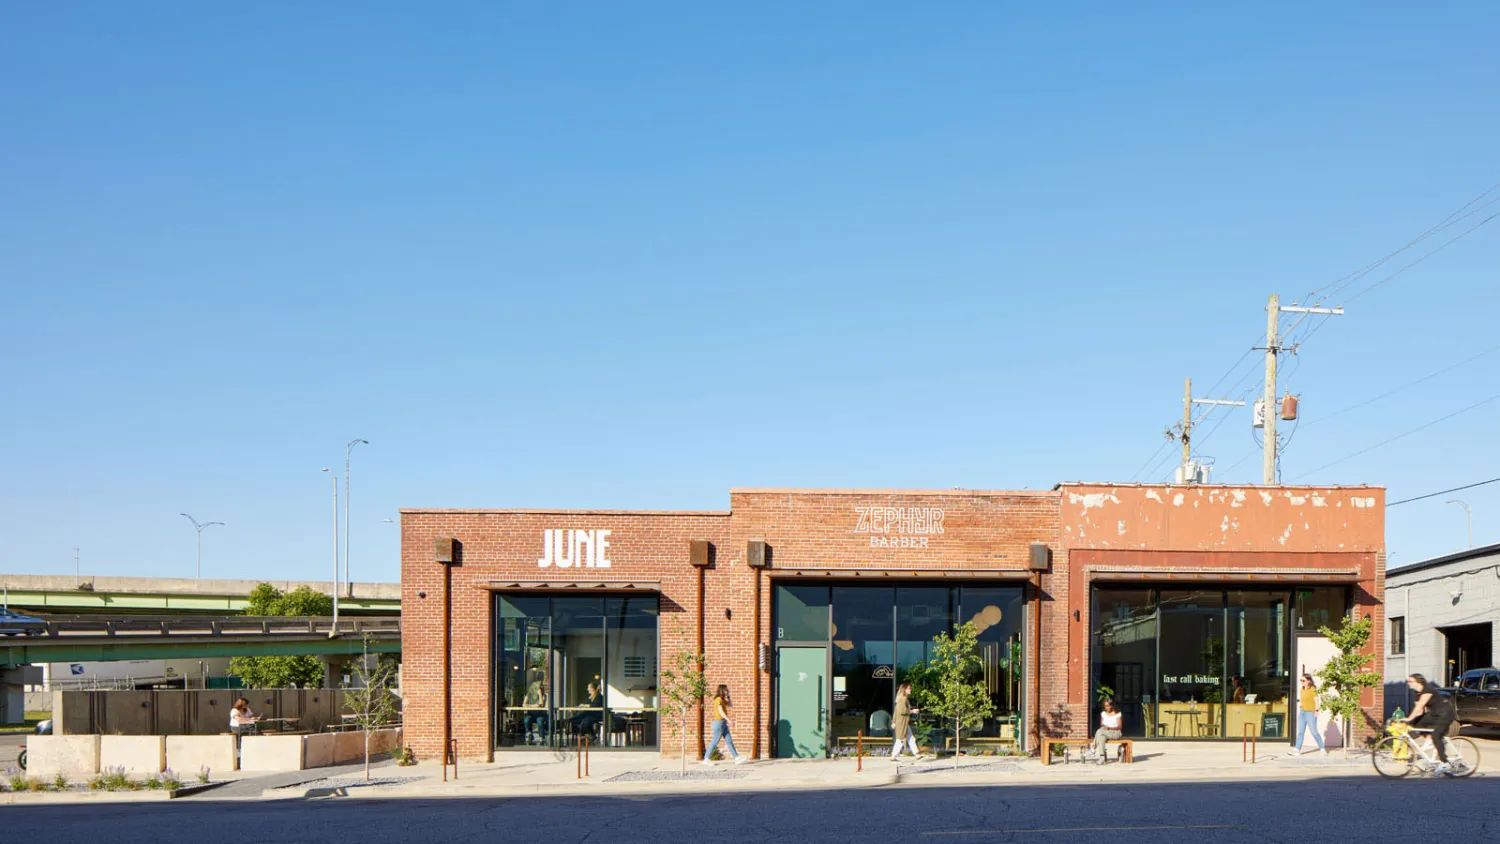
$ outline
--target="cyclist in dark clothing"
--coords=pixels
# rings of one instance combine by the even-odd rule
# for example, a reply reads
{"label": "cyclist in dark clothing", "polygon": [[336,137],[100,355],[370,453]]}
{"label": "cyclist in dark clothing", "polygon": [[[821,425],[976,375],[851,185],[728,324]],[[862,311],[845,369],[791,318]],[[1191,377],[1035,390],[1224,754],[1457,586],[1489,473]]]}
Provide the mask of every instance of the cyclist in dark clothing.
{"label": "cyclist in dark clothing", "polygon": [[1439,759],[1439,773],[1448,773],[1450,765],[1446,751],[1447,734],[1456,716],[1451,700],[1437,687],[1419,673],[1408,676],[1408,686],[1417,696],[1411,715],[1405,720],[1412,726],[1431,730],[1433,745]]}

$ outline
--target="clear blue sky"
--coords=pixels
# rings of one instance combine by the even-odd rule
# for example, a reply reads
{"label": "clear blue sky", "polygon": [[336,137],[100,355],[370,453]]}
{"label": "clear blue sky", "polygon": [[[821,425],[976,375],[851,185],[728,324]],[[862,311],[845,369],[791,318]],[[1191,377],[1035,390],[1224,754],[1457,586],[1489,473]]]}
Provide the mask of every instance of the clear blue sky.
{"label": "clear blue sky", "polygon": [[[229,523],[204,534],[206,576],[327,577],[332,553],[328,464],[343,472],[343,443],[356,436],[352,534],[355,579],[398,577],[396,514],[400,506],[726,507],[731,485],[1042,488],[1063,480],[1126,480],[1143,467],[1180,411],[1183,376],[1206,389],[1264,335],[1266,294],[1295,299],[1393,251],[1499,180],[1500,7],[1493,3],[1238,5],[783,3],[391,3],[239,4],[9,3],[0,22],[0,390],[0,572],[70,573],[77,544],[85,574],[192,575],[193,533],[180,511]],[[1307,423],[1494,346],[1500,220],[1363,296],[1304,345],[1291,377]],[[1323,471],[1307,471],[1500,392],[1500,352],[1293,435],[1282,470],[1289,481],[1387,484],[1394,499],[1496,476],[1498,401]],[[1397,563],[1461,547],[1464,514],[1442,498],[1392,510],[1388,544]],[[1199,444],[1225,470],[1255,449],[1243,409]],[[1500,484],[1468,493],[1478,542],[1500,541]],[[1494,211],[1495,204],[1349,287],[1345,299]],[[1259,480],[1253,456],[1216,479]]]}

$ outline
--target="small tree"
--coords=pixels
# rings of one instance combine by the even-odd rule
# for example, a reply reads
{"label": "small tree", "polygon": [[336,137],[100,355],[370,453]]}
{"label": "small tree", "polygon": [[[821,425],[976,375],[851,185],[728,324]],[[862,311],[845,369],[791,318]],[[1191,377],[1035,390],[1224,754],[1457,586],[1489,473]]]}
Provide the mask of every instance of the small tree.
{"label": "small tree", "polygon": [[[677,654],[673,667],[661,671],[659,681],[659,692],[662,704],[670,715],[682,741],[681,775],[686,775],[687,747],[689,721],[698,705],[707,694],[706,666],[708,661],[703,654],[683,651]],[[701,721],[697,727],[701,733]]]}
{"label": "small tree", "polygon": [[1366,652],[1373,630],[1373,620],[1367,619],[1355,621],[1345,618],[1337,631],[1325,626],[1319,630],[1339,651],[1315,676],[1323,683],[1319,696],[1320,705],[1341,720],[1344,729],[1346,754],[1351,742],[1352,719],[1363,712],[1359,701],[1364,692],[1381,684],[1383,680],[1381,674],[1365,670],[1375,657]]}
{"label": "small tree", "polygon": [[954,766],[958,768],[961,730],[980,726],[994,711],[994,704],[980,676],[982,664],[978,649],[976,625],[971,621],[959,626],[952,637],[940,632],[934,639],[933,656],[929,663],[929,674],[936,677],[936,684],[919,694],[919,704],[953,722],[955,743]]}
{"label": "small tree", "polygon": [[367,668],[369,655],[369,637],[364,639],[363,658],[354,673],[363,681],[363,687],[346,690],[344,697],[345,706],[353,711],[352,720],[362,729],[364,736],[364,774],[367,782],[370,778],[370,735],[372,730],[392,722],[399,711],[397,700],[390,688],[396,683],[398,675],[395,662],[379,658],[373,670]]}
{"label": "small tree", "polygon": [[[239,678],[249,688],[315,687],[321,684],[323,677],[323,666],[315,656],[291,656],[237,657],[230,659],[229,673]],[[246,614],[253,616],[326,616],[332,613],[332,597],[303,586],[285,594],[266,583],[261,583],[249,594]]]}

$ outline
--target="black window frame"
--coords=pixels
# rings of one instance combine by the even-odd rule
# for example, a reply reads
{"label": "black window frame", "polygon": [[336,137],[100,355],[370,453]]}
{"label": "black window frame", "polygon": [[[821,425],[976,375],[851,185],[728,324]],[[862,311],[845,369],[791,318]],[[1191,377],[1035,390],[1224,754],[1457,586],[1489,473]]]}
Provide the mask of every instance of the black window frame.
{"label": "black window frame", "polygon": [[1396,616],[1388,619],[1388,647],[1389,655],[1396,656],[1404,656],[1406,652],[1406,618],[1402,616]]}

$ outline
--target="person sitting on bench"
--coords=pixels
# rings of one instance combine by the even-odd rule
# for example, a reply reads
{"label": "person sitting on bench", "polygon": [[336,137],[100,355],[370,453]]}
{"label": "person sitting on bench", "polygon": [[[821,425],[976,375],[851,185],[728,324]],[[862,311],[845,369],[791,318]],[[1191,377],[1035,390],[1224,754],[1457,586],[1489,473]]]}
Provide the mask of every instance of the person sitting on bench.
{"label": "person sitting on bench", "polygon": [[1122,738],[1122,714],[1116,707],[1112,699],[1107,699],[1102,703],[1103,709],[1100,716],[1100,726],[1094,736],[1093,751],[1099,765],[1107,764],[1107,741],[1112,740],[1118,740]]}

